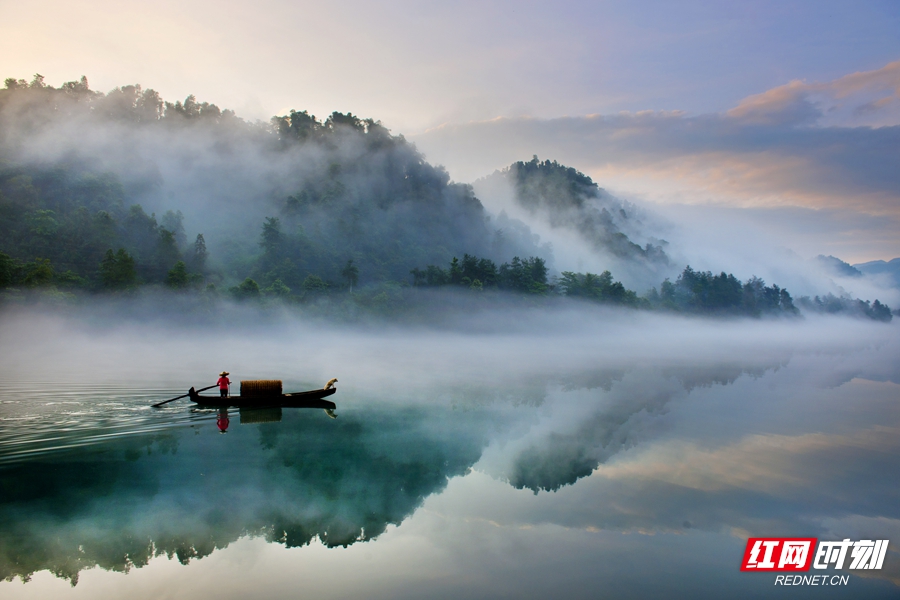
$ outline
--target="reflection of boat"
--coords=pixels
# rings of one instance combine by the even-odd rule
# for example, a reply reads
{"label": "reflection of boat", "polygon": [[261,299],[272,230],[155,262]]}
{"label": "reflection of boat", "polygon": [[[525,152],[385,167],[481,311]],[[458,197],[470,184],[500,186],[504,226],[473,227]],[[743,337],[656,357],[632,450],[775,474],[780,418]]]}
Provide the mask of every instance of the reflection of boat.
{"label": "reflection of boat", "polygon": [[[270,407],[239,407],[240,424],[254,424],[274,422],[280,422],[282,419],[282,407],[278,406]],[[227,433],[230,422],[228,410],[227,406],[219,406],[217,416],[217,425],[221,433]],[[325,408],[326,412],[330,412],[332,409]]]}
{"label": "reflection of boat", "polygon": [[189,392],[190,399],[199,405],[212,407],[219,406],[246,408],[262,408],[271,407],[335,409],[336,405],[332,402],[323,398],[334,394],[337,390],[333,387],[329,389],[319,389],[301,392],[282,394],[272,394],[222,397],[218,396],[202,396],[192,388]]}

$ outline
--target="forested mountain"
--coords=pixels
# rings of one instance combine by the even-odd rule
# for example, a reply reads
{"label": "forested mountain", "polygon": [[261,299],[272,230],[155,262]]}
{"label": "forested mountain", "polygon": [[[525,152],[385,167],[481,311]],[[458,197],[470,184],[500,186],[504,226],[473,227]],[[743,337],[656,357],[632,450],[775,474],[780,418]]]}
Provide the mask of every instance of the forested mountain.
{"label": "forested mountain", "polygon": [[836,257],[832,256],[819,255],[814,259],[821,268],[831,275],[839,277],[860,277],[864,274],[856,268]]}
{"label": "forested mountain", "polygon": [[601,255],[653,271],[671,265],[663,247],[666,243],[653,237],[644,232],[635,207],[612,196],[600,187],[588,176],[574,169],[550,160],[540,160],[535,155],[530,162],[519,161],[475,183],[480,192],[489,195],[500,193],[505,184],[512,189],[512,199],[516,206],[545,221],[553,228],[567,231],[581,239],[589,247]]}
{"label": "forested mountain", "polygon": [[[394,135],[377,121],[335,112],[322,121],[302,110],[252,124],[193,96],[174,103],[164,101],[156,91],[129,84],[105,94],[91,90],[85,77],[54,89],[38,74],[29,82],[11,77],[0,92],[0,300],[23,300],[31,292],[66,300],[71,294],[126,293],[145,287],[194,293],[207,305],[218,298],[316,304],[341,295],[340,306],[400,314],[418,300],[404,291],[422,287],[459,289],[468,294],[494,290],[523,297],[568,296],[601,303],[684,312],[732,315],[795,314],[790,293],[753,277],[744,284],[726,272],[716,276],[686,268],[675,283],[659,280],[678,271],[663,248],[665,242],[649,236],[638,209],[609,195],[584,174],[553,161],[518,162],[480,182],[511,188],[514,203],[523,214],[538,215],[548,226],[574,234],[604,262],[600,275],[573,272],[555,263],[551,248],[514,215],[488,213],[470,185],[452,182],[444,168],[432,165],[401,135]],[[863,305],[848,296],[840,310],[882,319],[891,312],[880,303]],[[644,295],[612,277],[623,270],[644,289],[660,285]],[[800,304],[812,310],[835,312],[839,303],[817,299]]]}
{"label": "forested mountain", "polygon": [[[348,262],[352,260],[360,283],[407,279],[411,265],[444,262],[471,251],[501,260],[538,251],[531,236],[499,235],[470,186],[452,183],[444,169],[428,164],[414,146],[372,120],[335,112],[322,122],[304,111],[276,117],[268,123],[247,123],[228,111],[189,96],[184,102],[164,102],[155,91],[129,85],[104,94],[91,91],[85,78],[53,89],[38,76],[30,83],[9,78],[0,94],[0,228],[4,280],[29,284],[54,278],[60,283],[100,288],[142,283],[186,283],[192,275],[225,284],[251,277],[265,288],[276,281],[297,291],[310,275],[326,282],[342,282]],[[187,279],[178,272],[168,277],[180,259]]]}

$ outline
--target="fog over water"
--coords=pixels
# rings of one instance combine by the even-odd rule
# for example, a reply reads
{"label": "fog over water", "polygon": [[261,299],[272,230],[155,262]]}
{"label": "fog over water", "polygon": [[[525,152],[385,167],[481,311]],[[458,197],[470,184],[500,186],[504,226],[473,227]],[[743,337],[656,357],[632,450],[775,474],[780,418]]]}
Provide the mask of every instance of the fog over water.
{"label": "fog over water", "polygon": [[[772,591],[772,575],[737,571],[747,536],[798,536],[832,539],[900,539],[900,491],[892,474],[898,470],[900,364],[897,325],[835,317],[782,320],[695,319],[572,304],[560,311],[523,307],[484,311],[439,327],[343,326],[272,314],[263,322],[204,325],[27,311],[0,320],[0,464],[4,492],[0,507],[0,564],[4,597],[156,597],[168,588],[205,597],[286,594],[298,587],[328,597],[358,593],[371,597],[518,596],[639,597],[675,591],[699,597],[755,597]],[[337,376],[336,420],[319,410],[285,409],[265,418],[232,409],[226,436],[219,433],[216,410],[191,409],[185,399],[154,410],[148,404],[212,383],[223,368],[233,379],[282,378],[288,391],[312,389]],[[853,597],[895,597],[900,580],[900,557],[892,540],[883,571],[851,574],[850,586],[830,591]]]}

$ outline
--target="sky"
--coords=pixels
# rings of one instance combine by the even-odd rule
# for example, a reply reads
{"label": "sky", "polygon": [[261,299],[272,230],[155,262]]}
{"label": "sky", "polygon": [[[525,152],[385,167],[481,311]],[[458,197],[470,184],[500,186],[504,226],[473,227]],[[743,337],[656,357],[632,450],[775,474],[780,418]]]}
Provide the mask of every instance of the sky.
{"label": "sky", "polygon": [[734,221],[752,217],[797,238],[801,252],[836,254],[851,262],[900,257],[900,6],[895,2],[592,2],[358,1],[306,2],[271,0],[121,2],[117,0],[0,2],[0,75],[29,79],[40,72],[52,86],[87,75],[93,89],[105,91],[134,82],[155,89],[171,102],[191,94],[252,120],[303,109],[323,118],[335,110],[373,118],[415,142],[429,161],[444,165],[456,181],[471,182],[513,162],[536,155],[574,166],[617,195],[665,208],[714,206]]}

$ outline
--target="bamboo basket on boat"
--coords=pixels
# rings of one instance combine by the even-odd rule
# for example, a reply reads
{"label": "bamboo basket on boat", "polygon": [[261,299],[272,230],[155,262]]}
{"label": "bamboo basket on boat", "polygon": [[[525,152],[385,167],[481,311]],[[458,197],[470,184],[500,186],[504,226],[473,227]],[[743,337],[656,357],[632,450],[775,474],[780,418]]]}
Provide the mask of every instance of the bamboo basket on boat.
{"label": "bamboo basket on boat", "polygon": [[242,380],[240,383],[240,396],[243,398],[261,398],[277,396],[281,396],[283,393],[282,380]]}

